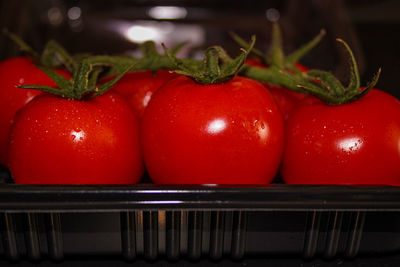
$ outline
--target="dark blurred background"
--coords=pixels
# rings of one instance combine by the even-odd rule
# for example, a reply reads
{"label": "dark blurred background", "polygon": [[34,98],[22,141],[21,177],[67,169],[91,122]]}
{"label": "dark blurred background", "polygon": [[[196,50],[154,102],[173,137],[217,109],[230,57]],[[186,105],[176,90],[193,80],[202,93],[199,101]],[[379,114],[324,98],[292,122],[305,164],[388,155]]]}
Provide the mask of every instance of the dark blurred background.
{"label": "dark blurred background", "polygon": [[[177,0],[173,1],[123,0],[100,0],[96,1],[82,0],[0,0],[0,28],[6,27],[24,38],[31,46],[40,51],[49,38],[56,39],[72,53],[87,52],[112,54],[117,53],[129,53],[133,55],[138,54],[138,43],[151,39],[159,43],[163,42],[170,46],[185,41],[190,41],[189,45],[181,52],[181,56],[200,57],[205,47],[216,44],[221,44],[233,55],[239,51],[227,32],[231,30],[248,39],[253,34],[257,35],[257,48],[267,50],[270,39],[271,21],[277,21],[282,25],[285,49],[288,53],[312,38],[324,27],[327,31],[327,35],[321,44],[301,61],[312,68],[320,68],[332,71],[345,81],[347,77],[347,56],[342,47],[334,40],[339,37],[347,41],[354,50],[361,71],[363,84],[370,80],[380,66],[383,70],[378,87],[400,98],[400,88],[397,81],[400,71],[400,0],[285,0],[244,1],[228,0]],[[19,54],[18,48],[5,37],[0,36],[0,59]]]}

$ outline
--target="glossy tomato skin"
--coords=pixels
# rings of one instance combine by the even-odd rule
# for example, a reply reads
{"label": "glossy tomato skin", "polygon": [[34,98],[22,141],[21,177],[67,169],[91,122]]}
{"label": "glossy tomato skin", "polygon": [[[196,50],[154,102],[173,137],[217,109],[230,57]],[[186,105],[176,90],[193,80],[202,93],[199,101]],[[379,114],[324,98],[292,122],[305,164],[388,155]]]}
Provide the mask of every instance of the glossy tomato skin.
{"label": "glossy tomato skin", "polygon": [[313,97],[307,97],[295,108],[286,124],[286,143],[281,172],[284,182],[291,184],[377,184],[400,185],[400,102],[386,93],[374,89],[364,97],[354,102],[338,106],[330,106]]}
{"label": "glossy tomato skin", "polygon": [[[143,116],[144,110],[148,104],[151,98],[152,94],[166,82],[179,76],[179,75],[169,70],[159,70],[154,72],[150,71],[144,71],[130,72],[126,74],[113,86],[112,90],[116,91],[126,98],[135,110],[137,111],[140,118]],[[115,77],[109,77],[104,80],[107,81]]]}
{"label": "glossy tomato skin", "polygon": [[[14,57],[0,62],[0,110],[1,114],[0,119],[0,162],[6,164],[7,144],[9,130],[16,112],[22,107],[36,96],[42,93],[40,92],[42,91],[30,89],[22,89],[15,87],[21,85],[44,85],[53,87],[57,85],[43,72],[35,66],[30,58],[24,57]],[[65,77],[69,79],[69,73],[62,71],[57,71]]]}
{"label": "glossy tomato skin", "polygon": [[86,101],[70,100],[44,94],[35,98],[17,113],[10,135],[9,156],[9,166],[15,182],[21,184],[133,184],[138,182],[142,176],[143,168],[140,149],[138,122],[136,115],[127,102],[118,95],[111,93],[106,93],[96,98]]}
{"label": "glossy tomato skin", "polygon": [[204,85],[198,84],[187,77],[180,77],[167,83],[156,92],[145,111],[142,123],[142,141],[145,164],[152,180],[159,184],[266,184],[271,182],[275,175],[280,162],[283,145],[283,120],[271,96],[260,83],[243,77],[237,77],[225,84]]}
{"label": "glossy tomato skin", "polygon": [[[298,93],[286,88],[279,86],[274,85],[267,83],[262,83],[270,92],[278,106],[279,109],[284,119],[287,120],[290,112],[296,104],[298,102],[303,99],[307,95],[300,93]],[[269,68],[257,59],[246,59],[246,64],[262,68]],[[294,66],[301,71],[304,72],[308,71],[308,68],[298,63],[295,63]]]}

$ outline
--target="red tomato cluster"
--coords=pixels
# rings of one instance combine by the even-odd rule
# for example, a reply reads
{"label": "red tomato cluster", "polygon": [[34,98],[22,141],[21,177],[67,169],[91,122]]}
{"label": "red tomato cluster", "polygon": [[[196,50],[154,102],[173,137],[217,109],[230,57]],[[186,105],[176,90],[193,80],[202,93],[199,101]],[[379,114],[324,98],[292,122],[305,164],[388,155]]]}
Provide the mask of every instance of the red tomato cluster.
{"label": "red tomato cluster", "polygon": [[[237,76],[228,82],[204,85],[197,83],[190,78],[163,70],[154,73],[147,71],[129,73],[108,92],[98,97],[84,100],[65,99],[31,90],[15,88],[19,84],[37,84],[54,86],[53,82],[26,58],[15,58],[0,63],[0,79],[3,83],[0,89],[0,105],[2,113],[0,124],[0,160],[8,165],[17,183],[48,184],[131,184],[139,182],[142,176],[144,164],[153,182],[161,184],[269,184],[277,174],[280,165],[282,179],[289,184],[375,184],[400,185],[400,102],[395,98],[381,91],[374,89],[361,99],[337,106],[328,105],[314,97],[292,92],[285,88],[257,82],[248,78]],[[307,68],[296,64],[298,69],[305,72]],[[247,61],[249,65],[256,65],[260,62]]]}
{"label": "red tomato cluster", "polygon": [[[54,82],[41,70],[34,65],[30,59],[24,58],[13,58],[0,63],[0,72],[2,84],[0,91],[0,105],[2,114],[0,122],[2,126],[0,133],[2,161],[9,167],[16,183],[33,184],[131,184],[139,182],[143,173],[143,166],[139,135],[139,121],[133,109],[120,95],[108,92],[98,97],[85,100],[75,100],[62,98],[36,90],[22,89],[15,87],[19,85],[40,85],[55,86]],[[70,77],[69,73],[57,71],[66,78]]]}

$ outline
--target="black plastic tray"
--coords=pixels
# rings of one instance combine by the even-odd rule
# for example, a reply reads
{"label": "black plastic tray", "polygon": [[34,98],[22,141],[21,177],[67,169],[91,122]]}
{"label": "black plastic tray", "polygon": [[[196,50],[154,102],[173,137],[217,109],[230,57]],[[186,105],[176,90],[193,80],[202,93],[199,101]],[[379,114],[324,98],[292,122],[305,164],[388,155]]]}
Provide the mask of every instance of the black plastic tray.
{"label": "black plastic tray", "polygon": [[145,259],[150,260],[178,260],[182,259],[197,260],[206,258],[217,260],[225,258],[238,259],[257,257],[269,258],[281,255],[306,259],[321,258],[330,260],[338,257],[353,258],[359,255],[387,255],[400,253],[400,188],[393,187],[353,186],[302,186],[274,185],[266,187],[159,186],[151,185],[117,186],[36,186],[4,184],[0,189],[0,223],[1,231],[0,254],[3,259],[13,260],[26,259],[33,261],[45,259],[59,260],[100,255],[116,257],[127,260]]}

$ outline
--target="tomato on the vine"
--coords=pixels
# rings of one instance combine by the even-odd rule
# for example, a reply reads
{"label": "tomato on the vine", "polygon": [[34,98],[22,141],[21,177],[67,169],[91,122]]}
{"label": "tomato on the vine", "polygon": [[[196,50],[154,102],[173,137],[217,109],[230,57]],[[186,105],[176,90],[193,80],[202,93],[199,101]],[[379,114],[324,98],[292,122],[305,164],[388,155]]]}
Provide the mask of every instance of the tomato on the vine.
{"label": "tomato on the vine", "polygon": [[[179,75],[175,73],[168,70],[159,70],[154,72],[150,71],[142,71],[130,72],[126,74],[115,84],[111,90],[113,90],[117,92],[126,98],[134,109],[138,112],[140,118],[142,117],[145,108],[148,104],[151,98],[152,94],[166,82],[179,76]],[[108,77],[103,80],[106,81],[112,79]]]}
{"label": "tomato on the vine", "polygon": [[[34,85],[24,85],[23,88],[35,88],[49,92],[36,97],[17,112],[10,132],[8,156],[8,165],[16,183],[31,184],[130,184],[137,183],[142,176],[143,168],[139,137],[139,121],[135,113],[128,103],[119,94],[106,92],[128,69],[115,79],[97,87],[95,81],[97,76],[91,76],[94,66],[83,60],[79,65],[72,81],[68,81],[50,70],[42,67],[45,72],[56,81],[60,88],[45,87]],[[84,78],[89,77],[89,81]]]}
{"label": "tomato on the vine", "polygon": [[311,83],[298,80],[298,84],[315,96],[305,97],[292,111],[286,125],[285,149],[281,169],[282,178],[288,184],[373,184],[400,185],[400,101],[385,92],[374,89],[380,74],[380,69],[367,87],[360,87],[360,78],[355,58],[349,46],[342,39],[337,39],[347,50],[350,60],[350,82],[346,88],[331,72],[317,70],[308,71],[306,76],[309,81],[316,81]]}
{"label": "tomato on the vine", "polygon": [[[41,70],[35,66],[32,59],[27,57],[14,57],[3,61],[0,64],[0,110],[1,114],[0,119],[0,162],[4,164],[6,163],[7,143],[9,132],[15,113],[41,92],[37,90],[16,88],[17,86],[27,84],[39,84],[49,86],[56,86],[55,82],[51,79]],[[70,78],[70,74],[65,71],[59,70],[55,70],[66,78]]]}
{"label": "tomato on the vine", "polygon": [[142,123],[142,141],[145,163],[151,178],[155,183],[164,184],[263,184],[270,183],[274,177],[279,166],[283,144],[283,121],[278,109],[270,94],[260,83],[243,77],[237,77],[225,83],[209,84],[199,84],[187,77],[179,77],[167,83],[156,92],[145,111]]}
{"label": "tomato on the vine", "polygon": [[139,140],[138,120],[133,111],[126,102],[117,94],[106,93],[98,97],[87,101],[70,100],[46,94],[36,97],[17,113],[10,135],[9,158],[8,163],[14,179],[16,183],[29,184],[131,184],[136,183],[140,180],[142,173],[142,164]]}
{"label": "tomato on the vine", "polygon": [[308,97],[301,102],[292,113],[286,124],[286,143],[281,173],[285,182],[291,184],[377,184],[400,185],[400,102],[395,98],[382,91],[373,89],[364,97],[356,101],[336,106],[328,105],[313,97]]}

